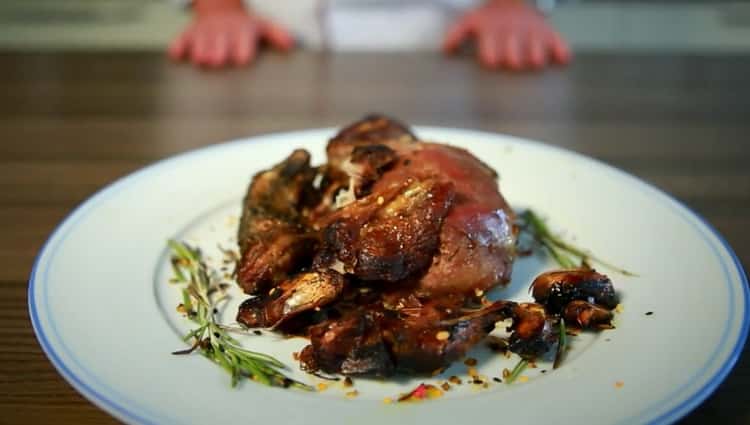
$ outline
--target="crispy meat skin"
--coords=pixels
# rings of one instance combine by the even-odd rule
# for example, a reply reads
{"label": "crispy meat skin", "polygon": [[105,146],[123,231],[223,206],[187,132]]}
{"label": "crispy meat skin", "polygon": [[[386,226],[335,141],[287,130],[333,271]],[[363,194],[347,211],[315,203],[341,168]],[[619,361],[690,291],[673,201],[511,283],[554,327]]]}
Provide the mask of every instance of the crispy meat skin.
{"label": "crispy meat skin", "polygon": [[384,116],[372,114],[344,128],[330,140],[326,150],[329,166],[340,169],[343,162],[351,156],[354,149],[360,146],[383,145],[388,146],[397,145],[402,147],[417,142],[417,138],[406,125]]}
{"label": "crispy meat skin", "polygon": [[336,261],[342,263],[345,270],[361,280],[395,282],[406,278],[415,273],[423,270],[429,265],[438,246],[441,227],[452,201],[453,195],[452,185],[433,180],[411,181],[400,184],[395,184],[386,191],[378,191],[366,198],[346,206],[335,213],[334,218],[325,228],[320,256],[315,261],[316,267],[330,266]]}
{"label": "crispy meat skin", "polygon": [[525,305],[507,301],[499,301],[469,313],[460,313],[461,297],[447,297],[434,300],[405,300],[408,306],[398,310],[385,308],[382,303],[374,303],[359,309],[345,310],[340,318],[326,321],[310,328],[311,344],[304,349],[300,357],[302,368],[309,371],[320,370],[327,373],[341,373],[351,375],[371,375],[386,376],[396,372],[425,374],[433,372],[463,357],[471,347],[486,337],[494,328],[496,322],[509,318],[514,318],[514,326],[526,330],[525,334],[518,330],[514,333],[518,351],[537,354],[547,350],[555,341],[554,336],[544,332],[545,317],[543,308],[532,309]]}
{"label": "crispy meat skin", "polygon": [[287,320],[299,314],[325,305],[335,300],[342,293],[344,286],[344,279],[342,275],[332,270],[302,273],[282,282],[271,290],[269,294],[250,298],[241,304],[237,318],[238,322],[248,327],[274,327]]}
{"label": "crispy meat skin", "polygon": [[309,204],[317,201],[313,185],[316,172],[310,165],[310,154],[303,150],[295,150],[286,160],[269,170],[263,171],[254,176],[243,202],[243,211],[238,230],[238,240],[241,258],[235,269],[238,282],[246,293],[255,294],[279,282],[309,262],[310,257],[316,244],[315,238],[310,236],[301,221],[302,210]]}
{"label": "crispy meat skin", "polygon": [[[327,145],[328,163],[317,169],[310,167],[307,152],[297,151],[280,164],[255,176],[246,196],[239,236],[242,257],[238,266],[238,278],[246,292],[260,295],[244,302],[237,319],[248,327],[288,327],[308,333],[312,343],[301,352],[301,363],[306,370],[355,375],[388,375],[398,371],[428,373],[452,363],[493,330],[496,321],[512,317],[516,348],[528,354],[548,346],[552,338],[545,331],[545,308],[506,302],[476,305],[482,292],[508,281],[514,256],[515,232],[512,212],[498,191],[495,172],[464,149],[421,141],[403,124],[382,116],[370,116],[341,130]],[[323,177],[317,190],[312,185],[318,172]]]}

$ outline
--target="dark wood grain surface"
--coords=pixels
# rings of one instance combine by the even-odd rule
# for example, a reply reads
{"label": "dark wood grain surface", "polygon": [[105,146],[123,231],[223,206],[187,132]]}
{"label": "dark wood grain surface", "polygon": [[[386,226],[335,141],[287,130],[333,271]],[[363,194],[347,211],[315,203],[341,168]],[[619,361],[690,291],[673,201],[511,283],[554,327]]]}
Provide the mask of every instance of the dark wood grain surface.
{"label": "dark wood grain surface", "polygon": [[[226,140],[274,131],[341,125],[371,110],[386,112],[411,123],[462,127],[494,131],[545,141],[604,160],[664,189],[700,213],[724,235],[747,268],[750,260],[750,57],[641,56],[637,55],[580,55],[569,69],[522,75],[489,73],[465,58],[446,59],[434,54],[344,54],[333,56],[299,53],[288,56],[264,56],[253,69],[207,72],[170,64],[155,54],[0,54],[0,280],[0,423],[92,424],[115,421],[81,397],[57,374],[38,346],[29,321],[26,294],[29,273],[36,253],[55,226],[78,204],[109,182],[168,155]],[[710,398],[685,419],[685,423],[750,423],[750,357],[747,349],[728,378]]]}

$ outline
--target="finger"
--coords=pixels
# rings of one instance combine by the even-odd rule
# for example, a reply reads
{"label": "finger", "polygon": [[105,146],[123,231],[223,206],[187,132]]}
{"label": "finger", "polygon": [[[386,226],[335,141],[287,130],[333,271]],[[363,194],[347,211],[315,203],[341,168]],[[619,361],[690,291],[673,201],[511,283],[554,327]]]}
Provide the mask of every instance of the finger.
{"label": "finger", "polygon": [[533,69],[538,69],[543,68],[546,64],[546,53],[544,47],[543,41],[539,36],[535,35],[530,35],[527,43],[528,49],[528,65]]}
{"label": "finger", "polygon": [[228,63],[229,45],[230,41],[228,36],[226,32],[221,33],[217,34],[212,44],[213,48],[211,53],[212,53],[210,60],[210,65],[216,67],[220,67]]}
{"label": "finger", "polygon": [[520,45],[520,41],[517,34],[509,34],[505,41],[505,58],[504,63],[509,69],[514,70],[518,70],[522,69],[523,65],[522,61]]}
{"label": "finger", "polygon": [[243,66],[248,64],[254,60],[256,54],[257,38],[256,33],[250,29],[243,29],[237,33],[234,43],[234,51],[233,53],[234,63],[239,66]]}
{"label": "finger", "polygon": [[196,33],[192,51],[192,60],[195,65],[206,65],[209,63],[211,56],[210,40],[208,36],[204,31]]}
{"label": "finger", "polygon": [[549,44],[549,48],[551,52],[552,58],[556,63],[561,64],[566,64],[570,62],[572,54],[566,42],[560,35],[556,33],[552,33],[550,37]]}
{"label": "finger", "polygon": [[444,52],[449,53],[454,52],[472,33],[473,25],[473,21],[469,16],[465,16],[458,21],[448,30],[444,39],[443,46]]}
{"label": "finger", "polygon": [[261,24],[260,30],[262,37],[268,41],[273,46],[283,51],[288,51],[294,46],[294,40],[290,33],[283,28],[275,24],[268,21],[262,21]]}
{"label": "finger", "polygon": [[506,66],[505,64],[507,61],[507,53],[506,49],[507,43],[507,39],[510,35],[507,31],[503,31],[498,34],[497,39],[498,64],[498,67],[502,68]]}
{"label": "finger", "polygon": [[192,39],[192,32],[189,30],[187,30],[182,33],[176,38],[172,41],[168,49],[168,55],[172,60],[179,61],[188,54],[190,46]]}
{"label": "finger", "polygon": [[490,68],[496,68],[500,63],[500,59],[497,36],[493,32],[486,31],[483,33],[479,34],[478,52],[479,58],[481,64]]}

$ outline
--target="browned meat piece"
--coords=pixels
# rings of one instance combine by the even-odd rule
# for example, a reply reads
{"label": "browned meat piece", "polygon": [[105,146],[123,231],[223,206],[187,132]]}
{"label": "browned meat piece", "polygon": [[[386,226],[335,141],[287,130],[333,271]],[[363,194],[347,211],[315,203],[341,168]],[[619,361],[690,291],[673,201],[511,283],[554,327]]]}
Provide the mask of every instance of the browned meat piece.
{"label": "browned meat piece", "polygon": [[354,148],[349,159],[344,162],[342,168],[347,174],[349,178],[349,189],[357,199],[370,193],[373,183],[377,181],[386,169],[394,163],[398,157],[396,152],[392,149],[385,145],[379,144],[375,145],[368,145],[358,146]]}
{"label": "browned meat piece", "polygon": [[386,337],[398,370],[411,373],[428,373],[436,371],[465,356],[469,349],[485,338],[494,328],[496,322],[513,316],[516,303],[501,301],[476,312],[455,317],[460,310],[448,308],[454,313],[447,313],[440,300],[436,301],[427,301],[418,313],[414,310],[403,317],[388,321]]}
{"label": "browned meat piece", "polygon": [[350,157],[354,149],[359,146],[382,145],[406,145],[416,142],[417,139],[407,126],[397,121],[384,116],[375,114],[367,116],[343,129],[329,141],[327,148],[328,164],[334,168],[341,168],[342,163]]}
{"label": "browned meat piece", "polygon": [[579,327],[584,329],[589,328],[609,329],[613,327],[611,323],[613,317],[613,313],[606,309],[588,302],[579,300],[574,300],[565,306],[562,312],[562,316],[570,325]]}
{"label": "browned meat piece", "polygon": [[455,192],[454,201],[441,229],[439,252],[434,256],[431,266],[421,278],[418,290],[423,294],[468,293],[483,291],[508,282],[515,253],[515,241],[516,231],[512,223],[514,218],[513,212],[499,192],[495,172],[465,150],[440,144],[418,143],[419,147],[403,155],[401,161],[384,174],[373,187],[373,194],[380,188],[405,179],[432,178],[453,183]]}
{"label": "browned meat piece", "polygon": [[342,275],[332,270],[314,272],[301,273],[271,289],[269,294],[250,298],[241,304],[237,317],[238,322],[248,327],[275,327],[282,322],[303,312],[322,307],[338,298],[344,287],[344,279]]}
{"label": "browned meat piece", "polygon": [[394,365],[382,338],[378,322],[371,312],[352,310],[348,315],[338,320],[332,320],[312,327],[309,332],[311,344],[304,348],[300,355],[302,369],[310,372],[321,371],[328,373],[341,373],[347,375],[364,375],[387,376],[394,372]]}
{"label": "browned meat piece", "polygon": [[309,166],[310,155],[305,151],[297,149],[284,161],[271,169],[258,173],[254,177],[243,202],[243,211],[238,232],[238,241],[240,248],[240,260],[236,267],[237,280],[245,292],[255,294],[279,282],[309,263],[316,243],[315,238],[308,234],[307,230],[301,222],[303,210],[309,205],[317,202],[313,182],[317,171]]}
{"label": "browned meat piece", "polygon": [[257,173],[253,178],[243,201],[243,213],[238,230],[238,239],[241,249],[244,249],[248,239],[255,236],[251,222],[255,213],[263,210],[268,216],[273,216],[291,221],[298,222],[304,208],[317,203],[319,196],[312,185],[318,171],[310,166],[310,155],[307,151],[297,149],[283,161],[270,169]]}
{"label": "browned meat piece", "polygon": [[342,318],[324,322],[310,329],[311,344],[304,349],[300,358],[304,370],[353,375],[359,374],[385,376],[397,371],[411,373],[431,373],[464,356],[470,348],[483,339],[493,330],[496,322],[509,318],[514,318],[514,327],[528,331],[522,335],[517,331],[513,334],[520,343],[530,342],[522,348],[535,347],[543,337],[545,318],[543,309],[537,310],[529,309],[513,302],[499,301],[478,310],[463,314],[461,308],[462,298],[450,296],[436,300],[418,300],[412,296],[403,296],[398,306],[370,305],[361,310],[353,309],[346,311]]}
{"label": "browned meat piece", "polygon": [[452,185],[431,180],[395,184],[386,190],[375,192],[368,197],[348,205],[336,212],[334,220],[325,227],[321,254],[316,261],[316,266],[340,264],[344,271],[364,280],[398,281],[426,268],[431,262],[438,245],[441,226],[450,206],[453,196]]}
{"label": "browned meat piece", "polygon": [[394,162],[397,158],[397,155],[395,151],[387,146],[382,144],[374,144],[354,147],[350,157],[351,163],[367,167],[368,172],[364,174],[376,174],[383,169]]}
{"label": "browned meat piece", "polygon": [[236,274],[238,282],[245,292],[249,294],[256,294],[271,287],[287,278],[291,274],[308,264],[316,245],[316,239],[307,234],[305,228],[300,225],[292,223],[273,217],[268,217],[261,213],[256,213],[248,223],[253,235],[247,237],[244,250],[236,267]]}
{"label": "browned meat piece", "polygon": [[543,304],[548,311],[556,314],[561,312],[565,306],[574,300],[590,300],[609,309],[615,308],[618,303],[618,298],[611,281],[608,277],[590,269],[580,269],[552,271],[541,274],[533,282],[531,286],[533,296],[537,303]]}

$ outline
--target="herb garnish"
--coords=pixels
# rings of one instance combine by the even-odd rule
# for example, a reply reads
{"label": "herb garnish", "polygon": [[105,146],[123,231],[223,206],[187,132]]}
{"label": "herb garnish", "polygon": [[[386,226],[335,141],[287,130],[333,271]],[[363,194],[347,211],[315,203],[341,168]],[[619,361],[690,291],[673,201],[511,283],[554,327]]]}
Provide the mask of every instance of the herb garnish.
{"label": "herb garnish", "polygon": [[520,225],[522,232],[526,232],[530,237],[545,249],[556,262],[563,268],[570,269],[582,267],[589,268],[588,262],[591,261],[598,263],[607,268],[626,276],[636,276],[636,274],[611,264],[574,245],[564,241],[550,232],[543,220],[531,210],[526,210],[519,215],[521,220]]}
{"label": "herb garnish", "polygon": [[553,364],[553,369],[557,369],[562,362],[562,358],[567,347],[567,341],[566,328],[564,318],[561,317],[559,323],[559,333],[558,344],[556,353]]}
{"label": "herb garnish", "polygon": [[510,373],[510,374],[505,380],[505,384],[510,384],[514,382],[517,377],[521,374],[528,364],[528,360],[521,358],[521,359]]}
{"label": "herb garnish", "polygon": [[173,352],[177,355],[189,354],[198,349],[201,354],[227,371],[231,376],[231,383],[233,387],[237,385],[241,377],[248,377],[256,381],[270,386],[293,387],[313,391],[313,387],[287,377],[282,371],[286,366],[278,360],[265,354],[243,349],[238,341],[229,335],[229,329],[218,323],[216,319],[217,306],[228,297],[225,291],[227,285],[216,282],[203,261],[200,250],[178,241],[169,240],[168,244],[172,252],[171,263],[174,274],[173,282],[187,284],[182,290],[182,307],[190,320],[196,323],[198,327],[189,332],[183,339],[187,342],[193,339],[193,344],[190,348]]}

